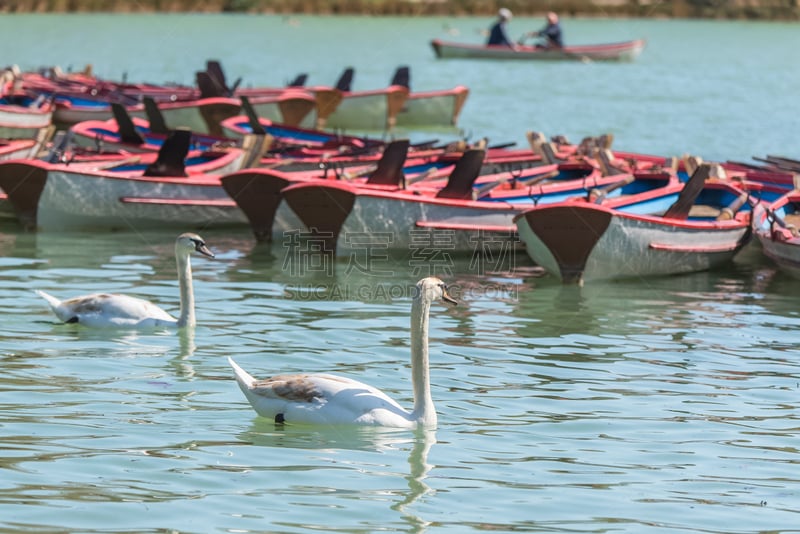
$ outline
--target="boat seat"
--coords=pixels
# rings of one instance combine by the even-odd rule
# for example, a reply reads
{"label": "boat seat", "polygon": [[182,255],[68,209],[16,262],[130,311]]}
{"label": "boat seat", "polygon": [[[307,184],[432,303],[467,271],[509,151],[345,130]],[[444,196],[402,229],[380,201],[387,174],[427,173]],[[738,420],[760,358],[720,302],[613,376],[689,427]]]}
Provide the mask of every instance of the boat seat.
{"label": "boat seat", "polygon": [[473,184],[480,174],[481,169],[486,153],[485,149],[471,149],[466,151],[456,164],[454,169],[451,174],[445,187],[440,190],[435,197],[442,198],[464,200],[473,200]]}
{"label": "boat seat", "polygon": [[709,205],[698,204],[691,206],[689,212],[688,217],[693,218],[700,218],[715,219],[719,218],[722,212],[719,208]]}
{"label": "boat seat", "polygon": [[308,73],[300,73],[291,81],[287,85],[287,87],[304,87],[306,83],[308,77]]}
{"label": "boat seat", "polygon": [[396,69],[394,76],[391,81],[390,85],[396,85],[408,88],[410,91],[410,68],[407,66],[401,66]]}
{"label": "boat seat", "polygon": [[207,72],[203,71],[196,71],[196,82],[199,89],[201,98],[213,98],[226,96],[226,92],[224,87],[220,85],[220,83]]}
{"label": "boat seat", "polygon": [[379,185],[400,186],[404,178],[403,168],[405,164],[410,143],[408,139],[396,140],[389,143],[384,150],[375,170],[370,175],[366,183],[372,185]]}
{"label": "boat seat", "polygon": [[136,130],[133,122],[125,107],[121,104],[117,103],[111,103],[112,113],[117,124],[118,131],[121,141],[131,144],[138,145],[144,144],[145,140]]}
{"label": "boat seat", "polygon": [[340,76],[335,86],[339,91],[346,92],[350,92],[354,75],[354,69],[351,67],[347,67]]}
{"label": "boat seat", "polygon": [[206,65],[206,72],[216,83],[223,91],[223,96],[229,97],[233,96],[235,92],[242,80],[240,78],[235,81],[233,86],[229,87],[227,84],[226,78],[220,62],[216,60],[207,60]]}
{"label": "boat seat", "polygon": [[793,226],[800,227],[800,214],[788,214],[783,216],[784,221],[788,224],[795,225]]}
{"label": "boat seat", "polygon": [[166,124],[166,122],[157,104],[153,98],[146,95],[143,99],[144,108],[149,122],[149,128],[152,133],[164,134],[165,135],[169,133],[169,129]]}
{"label": "boat seat", "polygon": [[222,88],[227,88],[226,78],[220,62],[216,60],[207,60],[206,65],[206,71],[210,77],[214,79]]}
{"label": "boat seat", "polygon": [[183,177],[188,176],[185,170],[185,160],[190,147],[192,134],[190,130],[185,128],[179,128],[171,132],[164,142],[159,150],[157,159],[145,169],[143,175],[151,177],[171,177],[176,176]]}

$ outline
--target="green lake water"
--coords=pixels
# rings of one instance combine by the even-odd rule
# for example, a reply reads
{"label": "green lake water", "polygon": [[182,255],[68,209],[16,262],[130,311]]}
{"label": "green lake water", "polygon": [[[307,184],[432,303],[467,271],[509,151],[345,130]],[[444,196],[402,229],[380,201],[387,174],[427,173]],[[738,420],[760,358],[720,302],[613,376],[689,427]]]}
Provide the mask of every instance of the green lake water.
{"label": "green lake water", "polygon": [[[172,231],[68,234],[25,233],[9,221],[0,224],[0,521],[1,532],[544,532],[719,533],[797,532],[800,521],[800,282],[775,268],[752,243],[730,266],[712,272],[573,287],[540,275],[522,252],[488,259],[437,252],[341,257],[331,263],[297,265],[283,244],[255,244],[249,229],[200,231],[217,257],[193,259],[198,325],[192,332],[101,332],[57,323],[34,288],[65,297],[97,291],[123,292],[153,299],[169,311],[178,312]],[[310,83],[331,83],[348,64],[356,68],[355,88],[383,87],[398,64],[411,65],[413,87],[422,90],[465,84],[472,90],[459,124],[462,135],[523,143],[527,129],[578,138],[612,131],[616,148],[667,155],[697,154],[707,159],[739,159],[775,153],[797,158],[800,31],[792,24],[706,21],[564,20],[567,42],[586,43],[645,37],[648,47],[633,64],[436,61],[427,42],[434,37],[476,41],[491,19],[338,18],[199,15],[1,15],[0,62],[28,68],[56,64],[77,69],[90,62],[100,77],[190,83],[209,57],[221,60],[231,80],[242,76],[244,85],[278,85],[306,70]],[[227,355],[257,376],[288,372],[338,372],[379,386],[408,407],[412,404],[408,335],[411,285],[424,275],[438,275],[452,286],[458,308],[434,307],[431,319],[431,373],[440,426],[428,432],[282,426],[256,416],[234,382]],[[538,19],[513,19],[512,34],[540,27]],[[414,137],[451,136],[454,132],[413,132]]]}

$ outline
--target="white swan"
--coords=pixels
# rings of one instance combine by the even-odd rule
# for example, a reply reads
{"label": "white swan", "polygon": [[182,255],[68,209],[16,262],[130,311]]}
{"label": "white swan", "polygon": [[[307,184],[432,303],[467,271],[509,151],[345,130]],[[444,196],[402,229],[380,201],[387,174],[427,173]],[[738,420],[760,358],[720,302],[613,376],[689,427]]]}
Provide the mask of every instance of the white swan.
{"label": "white swan", "polygon": [[332,374],[306,374],[280,375],[258,381],[241,368],[229,356],[228,361],[233,368],[240,389],[258,414],[279,423],[326,424],[351,424],[406,428],[434,428],[437,423],[437,416],[430,392],[428,337],[428,326],[430,306],[435,299],[452,304],[457,304],[447,293],[445,284],[437,278],[428,277],[417,283],[411,311],[411,360],[414,402],[413,410],[409,412],[380,390],[358,381]]}
{"label": "white swan", "polygon": [[66,323],[78,323],[89,327],[134,328],[196,326],[190,257],[191,252],[198,252],[213,259],[214,254],[209,250],[201,237],[193,233],[184,233],[177,237],[175,244],[175,252],[180,290],[180,313],[177,319],[153,303],[139,298],[117,294],[99,293],[76,297],[62,301],[42,291],[34,291],[47,301],[58,319]]}

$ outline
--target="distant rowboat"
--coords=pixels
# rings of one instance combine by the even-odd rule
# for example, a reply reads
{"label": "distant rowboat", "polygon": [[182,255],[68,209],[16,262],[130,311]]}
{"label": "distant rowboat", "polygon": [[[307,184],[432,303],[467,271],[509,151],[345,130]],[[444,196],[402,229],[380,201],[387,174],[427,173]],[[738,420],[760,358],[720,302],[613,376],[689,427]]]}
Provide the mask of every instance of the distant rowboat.
{"label": "distant rowboat", "polygon": [[505,46],[493,46],[448,42],[435,39],[430,41],[437,58],[496,59],[533,60],[567,60],[590,61],[632,61],[641,53],[645,46],[645,41],[641,39],[614,43],[589,45],[579,45],[560,48],[545,48],[520,45],[515,49]]}

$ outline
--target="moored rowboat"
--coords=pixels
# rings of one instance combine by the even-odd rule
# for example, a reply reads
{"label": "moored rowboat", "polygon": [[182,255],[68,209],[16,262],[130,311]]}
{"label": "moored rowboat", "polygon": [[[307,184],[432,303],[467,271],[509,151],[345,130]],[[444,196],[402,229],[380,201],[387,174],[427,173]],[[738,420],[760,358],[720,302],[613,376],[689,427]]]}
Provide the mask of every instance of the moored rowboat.
{"label": "moored rowboat", "polygon": [[800,276],[800,233],[798,229],[800,225],[800,190],[796,189],[785,194],[771,203],[759,203],[753,210],[753,224],[754,232],[760,243],[763,253],[784,270],[796,276]]}
{"label": "moored rowboat", "polygon": [[221,185],[220,176],[240,167],[246,153],[234,147],[222,152],[188,153],[191,132],[175,131],[157,154],[137,154],[128,158],[118,155],[104,163],[100,160],[66,163],[51,163],[36,159],[22,159],[0,162],[0,188],[5,192],[19,222],[26,228],[60,232],[66,229],[94,229],[117,230],[151,228],[163,228],[170,225],[201,228],[212,226],[243,225],[247,222],[244,215],[228,197]]}
{"label": "moored rowboat", "polygon": [[569,283],[685,273],[706,270],[730,261],[751,237],[748,188],[756,189],[762,198],[774,197],[780,194],[780,189],[756,183],[746,184],[723,180],[706,180],[710,173],[709,164],[703,164],[687,183],[676,200],[659,215],[643,214],[636,203],[612,207],[586,202],[565,202],[535,207],[524,212],[514,220],[531,259],[564,282]]}

